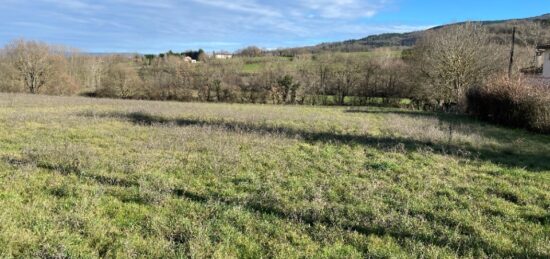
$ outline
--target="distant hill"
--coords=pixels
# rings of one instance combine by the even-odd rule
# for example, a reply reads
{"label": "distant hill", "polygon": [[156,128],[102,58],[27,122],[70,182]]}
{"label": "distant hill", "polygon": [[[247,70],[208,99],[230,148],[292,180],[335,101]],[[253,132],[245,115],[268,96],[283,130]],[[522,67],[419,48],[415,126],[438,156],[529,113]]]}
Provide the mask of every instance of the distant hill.
{"label": "distant hill", "polygon": [[[333,51],[344,51],[348,52],[363,51],[375,48],[386,47],[409,47],[414,46],[419,39],[428,31],[434,31],[451,26],[457,26],[466,22],[457,23],[439,26],[422,31],[409,32],[405,33],[388,33],[368,36],[364,38],[345,41],[341,42],[323,43],[315,46],[278,50],[282,54],[293,52],[310,52]],[[510,34],[514,26],[518,28],[518,44],[533,43],[539,41],[550,41],[550,14],[546,14],[539,16],[520,19],[515,19],[492,21],[471,21],[488,26],[489,31],[493,34],[494,40],[499,42],[506,43],[510,41]],[[534,25],[541,25],[543,29],[540,32],[540,36],[533,32]]]}
{"label": "distant hill", "polygon": [[[464,22],[457,23],[439,26],[423,31],[410,32],[406,33],[389,33],[369,36],[361,39],[325,44],[321,44],[315,47],[331,46],[330,47],[338,46],[353,45],[357,44],[375,48],[378,47],[400,47],[413,46],[419,38],[423,36],[426,31],[437,30],[448,27],[464,24]],[[522,29],[536,23],[540,24],[545,28],[550,29],[550,14],[546,14],[540,16],[522,19],[516,19],[493,21],[472,21],[488,26],[490,32],[496,35],[494,37],[500,37],[509,38],[510,32],[514,26],[518,27],[518,34],[522,35]],[[547,30],[542,32],[547,39],[550,35],[550,31]],[[529,38],[523,39],[531,42],[535,39]]]}

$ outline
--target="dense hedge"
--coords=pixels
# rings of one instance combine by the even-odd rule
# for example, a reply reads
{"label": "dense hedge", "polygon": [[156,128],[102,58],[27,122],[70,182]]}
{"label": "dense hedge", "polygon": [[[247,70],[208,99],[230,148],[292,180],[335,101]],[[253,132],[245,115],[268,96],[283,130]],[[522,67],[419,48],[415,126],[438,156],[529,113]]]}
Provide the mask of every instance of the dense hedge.
{"label": "dense hedge", "polygon": [[524,128],[535,131],[545,133],[550,133],[550,89],[547,85],[538,83],[534,80],[509,80],[505,78],[499,78],[490,81],[482,86],[471,89],[467,95],[468,105],[468,110],[472,115],[477,116],[483,119],[505,125]]}

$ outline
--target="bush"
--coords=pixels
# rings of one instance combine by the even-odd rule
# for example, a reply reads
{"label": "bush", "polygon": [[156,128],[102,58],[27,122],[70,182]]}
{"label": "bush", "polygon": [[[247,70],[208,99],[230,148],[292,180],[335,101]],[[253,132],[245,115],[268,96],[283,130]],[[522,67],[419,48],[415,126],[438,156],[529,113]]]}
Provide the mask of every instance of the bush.
{"label": "bush", "polygon": [[525,80],[509,80],[504,77],[500,77],[490,81],[483,86],[471,89],[467,94],[468,110],[471,114],[490,121],[509,126],[524,128],[535,131],[545,133],[550,133],[550,88]]}

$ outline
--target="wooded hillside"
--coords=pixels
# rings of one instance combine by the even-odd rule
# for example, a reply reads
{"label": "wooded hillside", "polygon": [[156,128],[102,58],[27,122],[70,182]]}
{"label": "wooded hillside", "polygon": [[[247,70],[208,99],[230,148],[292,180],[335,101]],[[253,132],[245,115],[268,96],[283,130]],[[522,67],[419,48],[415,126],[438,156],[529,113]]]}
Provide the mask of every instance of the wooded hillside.
{"label": "wooded hillside", "polygon": [[[341,51],[350,52],[363,51],[381,47],[411,47],[428,32],[441,30],[442,29],[462,25],[466,22],[461,22],[452,24],[444,25],[428,29],[429,30],[401,33],[388,33],[368,36],[364,38],[349,40],[341,42],[323,43],[315,46],[309,47],[287,49],[278,51],[283,53],[290,52],[309,52],[332,51]],[[496,42],[509,43],[511,39],[510,35],[513,27],[517,27],[518,31],[518,44],[523,45],[529,44],[530,45],[537,41],[550,41],[550,13],[544,15],[521,19],[515,19],[495,21],[473,21],[471,22],[486,26]]]}

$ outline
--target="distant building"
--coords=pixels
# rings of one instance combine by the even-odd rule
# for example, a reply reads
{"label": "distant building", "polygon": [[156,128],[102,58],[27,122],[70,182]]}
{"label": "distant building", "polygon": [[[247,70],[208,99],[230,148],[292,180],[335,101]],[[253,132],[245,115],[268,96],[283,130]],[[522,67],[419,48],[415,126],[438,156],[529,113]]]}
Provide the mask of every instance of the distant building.
{"label": "distant building", "polygon": [[184,61],[188,63],[197,63],[197,61],[188,56],[186,56],[185,58],[184,56]]}
{"label": "distant building", "polygon": [[223,53],[214,53],[213,56],[215,59],[231,59],[233,56],[234,55],[229,53],[225,53],[221,52]]}
{"label": "distant building", "polygon": [[529,67],[521,69],[522,73],[533,79],[541,79],[543,78],[550,79],[550,44],[545,45],[540,45],[536,47],[536,61],[534,66]]}
{"label": "distant building", "polygon": [[535,66],[530,67],[522,69],[521,72],[525,75],[524,79],[530,84],[534,86],[539,87],[550,89],[550,44],[536,46],[536,62]]}
{"label": "distant building", "polygon": [[546,78],[550,78],[550,44],[545,44],[547,45],[541,45],[537,46],[538,64],[539,67],[542,67],[542,77]]}

